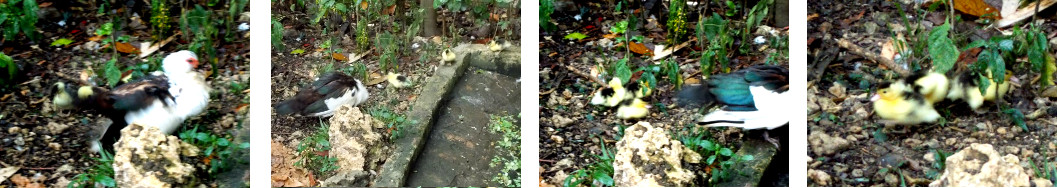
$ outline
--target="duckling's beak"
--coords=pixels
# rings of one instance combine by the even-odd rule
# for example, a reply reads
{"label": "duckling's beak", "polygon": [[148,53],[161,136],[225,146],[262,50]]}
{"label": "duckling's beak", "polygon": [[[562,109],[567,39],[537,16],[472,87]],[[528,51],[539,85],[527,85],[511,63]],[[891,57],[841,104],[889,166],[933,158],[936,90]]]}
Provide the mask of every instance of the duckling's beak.
{"label": "duckling's beak", "polygon": [[875,94],[871,97],[870,101],[873,102],[879,100],[881,98],[879,94]]}

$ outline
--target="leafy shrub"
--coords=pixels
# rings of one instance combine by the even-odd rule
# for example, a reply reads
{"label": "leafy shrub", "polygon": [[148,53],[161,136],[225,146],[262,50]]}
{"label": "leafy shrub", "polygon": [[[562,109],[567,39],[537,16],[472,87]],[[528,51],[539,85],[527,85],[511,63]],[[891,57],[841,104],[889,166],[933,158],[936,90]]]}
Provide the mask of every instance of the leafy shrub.
{"label": "leafy shrub", "polygon": [[35,0],[7,0],[6,3],[0,3],[0,28],[2,28],[3,36],[3,40],[13,40],[20,33],[21,33],[31,40],[36,40],[40,38],[39,34],[36,33],[36,24],[39,19],[37,13],[38,9],[38,5]]}

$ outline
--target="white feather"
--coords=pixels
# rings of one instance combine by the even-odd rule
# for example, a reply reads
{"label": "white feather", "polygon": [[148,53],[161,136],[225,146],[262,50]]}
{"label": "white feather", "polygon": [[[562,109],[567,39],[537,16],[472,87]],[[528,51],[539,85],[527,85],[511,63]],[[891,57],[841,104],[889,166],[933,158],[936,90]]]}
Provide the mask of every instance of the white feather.
{"label": "white feather", "polygon": [[345,92],[342,96],[335,98],[325,99],[323,103],[327,105],[327,110],[320,112],[311,114],[308,116],[325,117],[332,116],[339,107],[343,105],[348,104],[354,107],[368,100],[369,94],[364,90],[366,89],[360,81],[356,80],[356,88],[351,88]]}
{"label": "white feather", "polygon": [[749,90],[753,97],[755,107],[758,111],[732,111],[720,110],[710,113],[698,121],[703,122],[728,121],[741,121],[744,123],[716,123],[710,124],[707,126],[720,127],[724,126],[739,127],[748,130],[764,128],[768,129],[772,129],[783,126],[789,122],[793,113],[789,109],[795,100],[790,99],[790,92],[779,93],[775,91],[768,90],[761,86],[750,86]]}

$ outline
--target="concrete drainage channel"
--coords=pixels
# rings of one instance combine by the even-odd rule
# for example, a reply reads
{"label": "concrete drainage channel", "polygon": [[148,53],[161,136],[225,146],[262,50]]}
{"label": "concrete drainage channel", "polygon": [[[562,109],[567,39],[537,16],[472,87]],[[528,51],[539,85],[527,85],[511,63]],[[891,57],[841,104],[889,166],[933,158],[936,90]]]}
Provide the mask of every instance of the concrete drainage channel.
{"label": "concrete drainage channel", "polygon": [[487,165],[495,151],[491,143],[500,137],[488,131],[489,115],[516,115],[520,110],[520,83],[516,81],[520,76],[520,47],[510,47],[499,53],[489,51],[487,46],[478,44],[459,45],[453,49],[458,55],[455,65],[441,66],[432,77],[426,79],[424,87],[418,98],[411,106],[412,110],[407,114],[408,118],[419,123],[405,130],[406,135],[394,142],[394,152],[386,161],[373,185],[379,187],[427,186],[498,186],[489,180],[498,173]]}

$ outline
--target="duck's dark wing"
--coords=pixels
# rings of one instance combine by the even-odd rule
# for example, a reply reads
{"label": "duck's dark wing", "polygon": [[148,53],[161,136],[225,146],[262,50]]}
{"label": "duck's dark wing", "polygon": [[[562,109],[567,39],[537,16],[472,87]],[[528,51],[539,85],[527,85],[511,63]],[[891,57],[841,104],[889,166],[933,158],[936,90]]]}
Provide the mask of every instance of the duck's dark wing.
{"label": "duck's dark wing", "polygon": [[349,91],[350,87],[355,87],[355,80],[351,77],[335,72],[331,72],[322,76],[311,84],[309,88],[304,88],[297,93],[293,98],[283,101],[275,107],[278,114],[283,115],[296,113],[301,114],[306,114],[324,111],[328,108],[325,103],[326,99],[341,97],[345,92]]}
{"label": "duck's dark wing", "polygon": [[108,92],[105,100],[110,103],[112,108],[118,111],[131,111],[145,108],[152,104],[156,100],[160,100],[165,105],[173,105],[164,99],[174,100],[174,98],[169,91],[170,86],[167,77],[163,76],[149,76],[142,79],[119,86]]}

